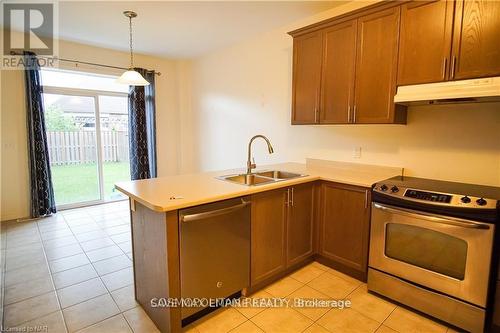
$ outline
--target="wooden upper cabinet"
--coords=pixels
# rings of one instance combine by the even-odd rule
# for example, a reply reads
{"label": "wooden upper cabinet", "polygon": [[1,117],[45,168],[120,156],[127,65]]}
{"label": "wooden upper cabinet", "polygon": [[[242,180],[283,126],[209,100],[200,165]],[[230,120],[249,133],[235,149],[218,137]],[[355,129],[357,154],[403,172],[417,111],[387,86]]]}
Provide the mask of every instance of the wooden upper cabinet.
{"label": "wooden upper cabinet", "polygon": [[294,38],[292,91],[292,124],[344,124],[348,123],[371,124],[406,124],[406,107],[394,104],[393,100],[397,86],[496,76],[500,76],[500,1],[486,0],[428,0],[424,1],[384,1],[362,9],[289,32]]}
{"label": "wooden upper cabinet", "polygon": [[278,189],[278,190],[263,192],[252,196],[251,219],[251,285],[261,282],[270,277],[280,272],[286,268],[286,244],[287,196],[288,192],[287,189]]}
{"label": "wooden upper cabinet", "polygon": [[351,122],[352,108],[354,104],[354,83],[356,48],[356,41],[357,21],[353,20],[347,22],[335,25],[324,30],[323,35],[323,62],[321,92],[320,123],[347,123]]}
{"label": "wooden upper cabinet", "polygon": [[454,1],[439,0],[441,1],[417,1],[404,4],[401,8],[401,22],[399,48],[398,85],[404,85],[437,82],[446,80],[448,76],[450,65]]}
{"label": "wooden upper cabinet", "polygon": [[357,39],[357,50],[355,88],[354,123],[397,123],[406,121],[406,114],[396,114],[396,110],[393,100],[395,94],[397,73],[399,28],[400,7],[395,7],[358,18]]}
{"label": "wooden upper cabinet", "polygon": [[453,43],[453,54],[451,76],[452,79],[462,79],[493,76],[500,75],[500,1],[472,0],[463,1],[463,0],[456,1],[455,20]]}
{"label": "wooden upper cabinet", "polygon": [[314,183],[306,183],[289,188],[290,193],[288,221],[287,226],[287,266],[291,266],[300,262],[306,259],[313,254],[313,211],[314,205],[313,201],[314,195]]}
{"label": "wooden upper cabinet", "polygon": [[292,124],[306,124],[317,123],[319,120],[319,101],[321,72],[322,50],[322,34],[318,31],[299,36],[294,39],[293,58],[293,70],[292,115]]}

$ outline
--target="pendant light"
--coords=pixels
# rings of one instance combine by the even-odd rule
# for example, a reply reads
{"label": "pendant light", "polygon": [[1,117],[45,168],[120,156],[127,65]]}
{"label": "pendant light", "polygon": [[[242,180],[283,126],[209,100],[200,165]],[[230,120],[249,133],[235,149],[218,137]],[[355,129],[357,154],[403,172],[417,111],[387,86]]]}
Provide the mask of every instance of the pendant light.
{"label": "pendant light", "polygon": [[137,13],[132,11],[124,11],[123,13],[129,20],[129,35],[130,57],[130,65],[129,69],[122,74],[115,82],[134,86],[144,86],[149,85],[149,82],[138,72],[134,70],[133,61],[133,51],[132,28],[132,18],[137,17]]}

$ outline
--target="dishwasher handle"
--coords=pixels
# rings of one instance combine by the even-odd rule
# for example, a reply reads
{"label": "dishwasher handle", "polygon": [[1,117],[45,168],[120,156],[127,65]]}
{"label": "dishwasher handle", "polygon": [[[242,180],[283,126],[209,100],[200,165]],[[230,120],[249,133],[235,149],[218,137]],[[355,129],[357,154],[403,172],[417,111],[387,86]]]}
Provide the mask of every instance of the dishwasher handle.
{"label": "dishwasher handle", "polygon": [[183,222],[188,222],[200,220],[214,217],[226,214],[228,214],[243,208],[244,208],[252,203],[249,201],[244,201],[242,198],[242,202],[240,204],[225,208],[209,211],[200,213],[185,215],[180,215],[180,221]]}

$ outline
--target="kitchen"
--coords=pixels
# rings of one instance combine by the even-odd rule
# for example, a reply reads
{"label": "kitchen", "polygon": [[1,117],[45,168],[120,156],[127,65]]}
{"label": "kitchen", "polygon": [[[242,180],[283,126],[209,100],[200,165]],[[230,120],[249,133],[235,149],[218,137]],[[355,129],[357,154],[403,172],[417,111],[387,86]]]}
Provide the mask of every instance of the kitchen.
{"label": "kitchen", "polygon": [[[499,10],[496,2],[439,2],[343,3],[327,10],[211,53],[190,64],[177,63],[177,71],[190,74],[178,80],[179,105],[178,128],[157,135],[164,144],[166,135],[176,135],[175,159],[159,161],[162,169],[173,168],[179,172],[160,172],[160,178],[117,183],[116,188],[130,198],[135,298],[160,331],[181,331],[183,327],[203,331],[203,322],[215,314],[195,313],[197,309],[150,307],[152,298],[223,297],[258,294],[284,282],[297,283],[292,276],[302,270],[328,269],[336,283],[356,286],[367,281],[368,296],[416,310],[443,325],[474,332],[488,331],[494,321],[493,308],[497,260],[493,246],[500,175],[498,93]],[[333,313],[314,324],[289,328],[266,325],[264,315],[249,317],[251,324],[267,331],[299,331],[306,330],[349,331],[348,325]],[[359,331],[415,329],[390,323],[388,314],[379,324],[363,326],[359,316]],[[380,222],[395,226],[395,243],[409,244],[421,237],[429,243],[394,249]],[[428,231],[410,241],[406,232],[398,227],[417,224]],[[320,284],[326,282],[316,277],[315,285],[331,299],[344,298],[349,294],[328,293]],[[215,273],[223,271],[225,279],[219,282]],[[402,215],[418,211],[419,218]],[[275,319],[285,326],[287,316]],[[477,26],[482,27],[481,33],[470,32]]]}

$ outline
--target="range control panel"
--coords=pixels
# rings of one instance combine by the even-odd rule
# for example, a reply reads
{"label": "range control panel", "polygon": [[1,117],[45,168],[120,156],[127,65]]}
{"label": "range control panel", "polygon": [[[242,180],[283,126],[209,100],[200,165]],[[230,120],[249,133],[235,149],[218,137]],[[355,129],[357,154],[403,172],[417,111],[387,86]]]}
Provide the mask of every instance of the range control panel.
{"label": "range control panel", "polygon": [[409,189],[405,191],[404,196],[407,197],[415,199],[435,202],[446,203],[450,203],[452,199],[451,195],[422,191]]}
{"label": "range control panel", "polygon": [[399,198],[405,200],[419,202],[424,202],[428,204],[468,208],[491,209],[495,209],[497,205],[497,200],[460,194],[454,194],[431,191],[427,191],[419,189],[408,188],[393,184],[387,183],[378,183],[373,187],[373,191],[389,196]]}

